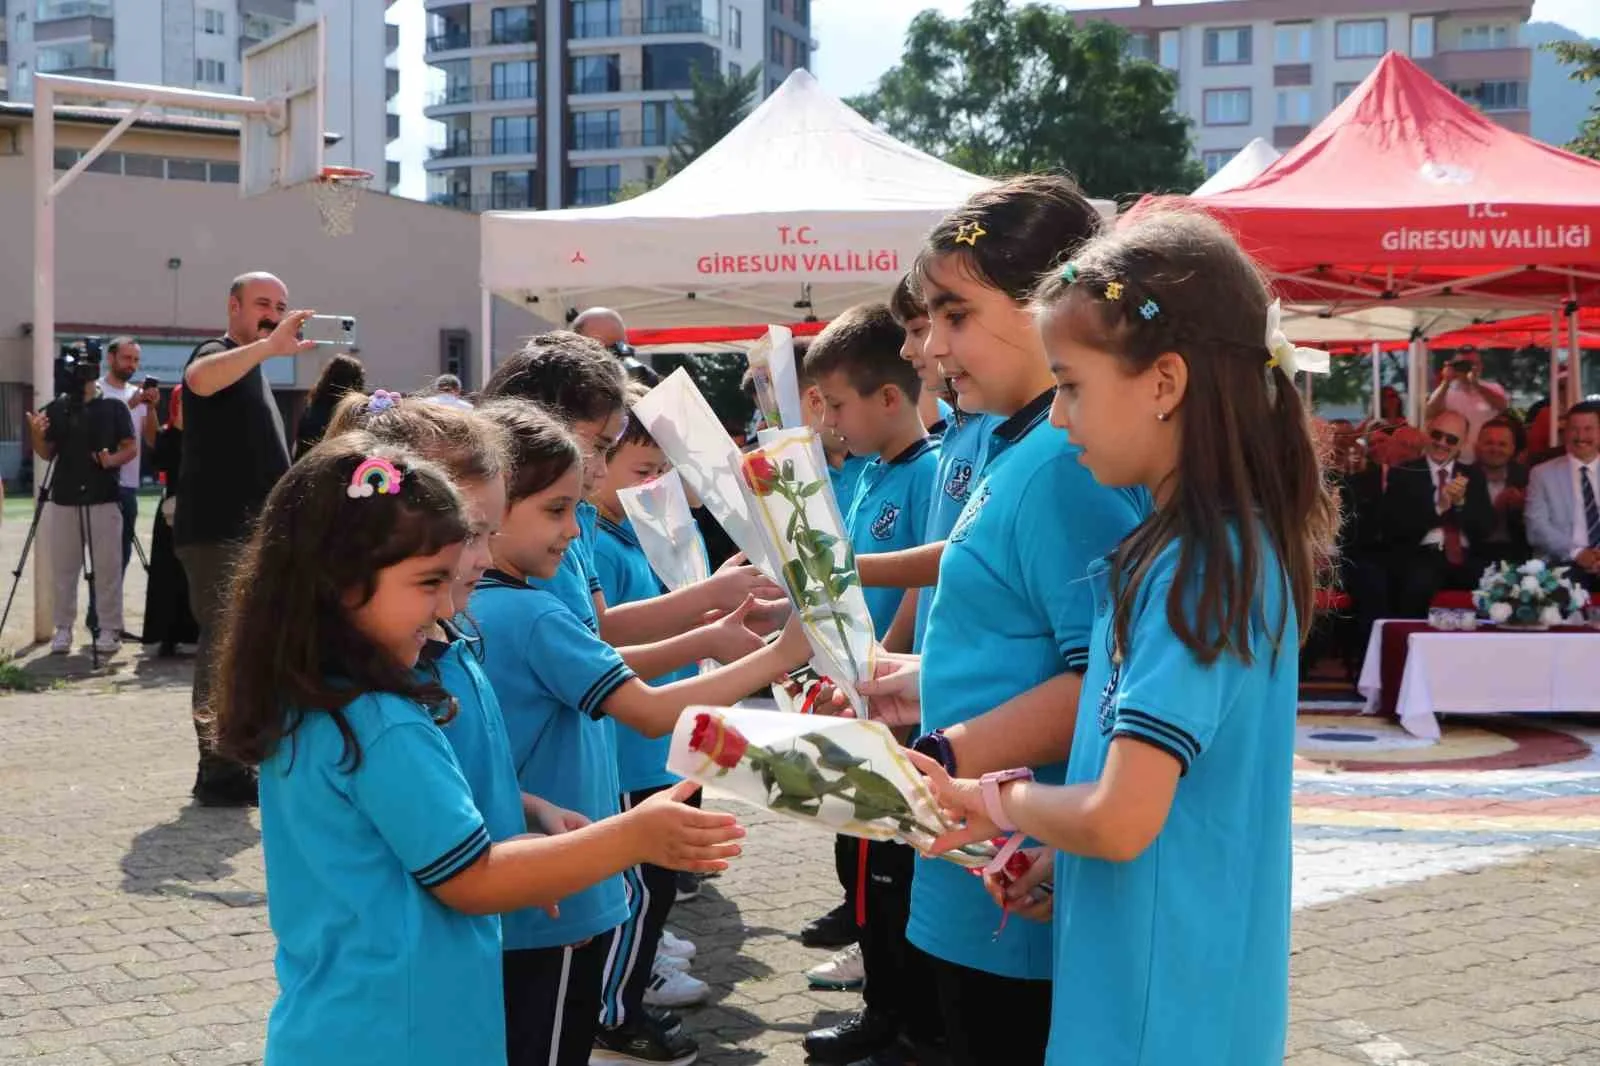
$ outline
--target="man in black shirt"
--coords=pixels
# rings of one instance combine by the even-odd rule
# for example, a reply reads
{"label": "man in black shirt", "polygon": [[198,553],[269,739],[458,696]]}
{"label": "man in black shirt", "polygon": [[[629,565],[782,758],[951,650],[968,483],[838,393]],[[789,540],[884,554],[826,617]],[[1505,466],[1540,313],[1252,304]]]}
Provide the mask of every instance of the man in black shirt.
{"label": "man in black shirt", "polygon": [[200,628],[192,695],[200,760],[193,795],[204,806],[252,806],[256,796],[255,778],[248,769],[213,752],[198,714],[208,706],[217,629],[233,565],[268,494],[290,464],[283,421],[260,365],[267,359],[310,351],[316,343],[299,339],[300,328],[313,311],[289,311],[287,288],[274,275],[258,272],[237,277],[230,286],[227,334],[196,346],[184,372],[185,431],[174,530],[175,549],[186,573],[192,610]]}
{"label": "man in black shirt", "polygon": [[[46,521],[50,544],[54,634],[51,644],[52,655],[70,652],[86,541],[102,628],[95,638],[95,649],[103,655],[117,652],[123,627],[121,554],[122,520],[119,498],[119,468],[139,455],[130,413],[123,401],[103,395],[93,375],[79,384],[83,394],[76,399],[60,396],[29,420],[34,452],[42,459],[56,461],[51,473]],[[97,366],[83,364],[97,374]]]}

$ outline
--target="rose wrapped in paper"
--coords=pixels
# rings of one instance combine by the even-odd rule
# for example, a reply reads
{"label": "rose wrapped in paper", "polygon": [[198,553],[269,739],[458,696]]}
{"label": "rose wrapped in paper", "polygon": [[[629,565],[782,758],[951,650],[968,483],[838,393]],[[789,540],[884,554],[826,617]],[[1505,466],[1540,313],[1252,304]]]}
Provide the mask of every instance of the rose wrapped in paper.
{"label": "rose wrapped in paper", "polygon": [[[879,723],[846,718],[808,717],[750,709],[694,707],[686,710],[674,732],[667,769],[700,782],[712,793],[725,795],[835,831],[870,839],[900,839],[924,848],[948,828],[923,780],[904,757],[890,732]],[[948,858],[970,868],[981,867],[995,852],[984,844],[950,854]]]}
{"label": "rose wrapped in paper", "polygon": [[[675,470],[669,470],[656,478],[636,486],[618,489],[618,498],[652,570],[670,592],[707,579],[712,571],[680,477]],[[715,670],[719,664],[713,658],[701,662],[701,671]]]}

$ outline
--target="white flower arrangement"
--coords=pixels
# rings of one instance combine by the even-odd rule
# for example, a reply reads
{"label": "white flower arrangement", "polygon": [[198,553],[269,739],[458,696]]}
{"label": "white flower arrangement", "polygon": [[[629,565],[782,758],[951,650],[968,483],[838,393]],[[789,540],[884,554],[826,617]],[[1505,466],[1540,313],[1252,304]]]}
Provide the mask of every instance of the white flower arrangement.
{"label": "white flower arrangement", "polygon": [[1527,626],[1558,625],[1570,618],[1581,619],[1589,597],[1586,590],[1567,579],[1568,567],[1550,567],[1542,560],[1535,559],[1517,566],[1502,562],[1486,568],[1473,595],[1474,604],[1479,613],[1494,623]]}

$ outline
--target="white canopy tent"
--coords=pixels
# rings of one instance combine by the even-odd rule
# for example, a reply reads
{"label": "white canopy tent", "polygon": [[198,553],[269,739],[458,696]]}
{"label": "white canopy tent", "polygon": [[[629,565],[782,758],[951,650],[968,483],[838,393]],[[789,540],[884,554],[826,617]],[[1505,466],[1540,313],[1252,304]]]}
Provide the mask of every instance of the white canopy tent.
{"label": "white canopy tent", "polygon": [[[882,298],[910,265],[929,228],[971,194],[993,183],[900,143],[823,90],[809,72],[798,69],[727,136],[660,187],[628,201],[590,208],[486,213],[482,216],[481,282],[487,311],[491,295],[526,304],[532,312],[557,323],[584,306],[603,305],[622,311],[631,327],[714,326],[828,318],[863,299]],[[1114,214],[1115,206],[1106,201],[1100,210]]]}
{"label": "white canopy tent", "polygon": [[1190,195],[1209,196],[1245,185],[1257,177],[1283,154],[1261,137],[1256,137],[1241,149],[1221,168]]}

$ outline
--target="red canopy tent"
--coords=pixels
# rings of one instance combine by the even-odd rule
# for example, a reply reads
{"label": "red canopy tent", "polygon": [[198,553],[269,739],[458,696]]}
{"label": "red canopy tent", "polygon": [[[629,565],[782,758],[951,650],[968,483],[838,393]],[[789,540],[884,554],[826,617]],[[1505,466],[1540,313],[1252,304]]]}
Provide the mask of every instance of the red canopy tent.
{"label": "red canopy tent", "polygon": [[[1563,332],[1549,315],[1531,315],[1479,324],[1436,336],[1429,341],[1431,347],[1452,349],[1472,345],[1482,348],[1497,347],[1517,348],[1561,346],[1570,342],[1570,332]],[[1581,308],[1576,318],[1579,344],[1586,348],[1600,348],[1600,306]]]}

